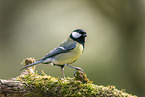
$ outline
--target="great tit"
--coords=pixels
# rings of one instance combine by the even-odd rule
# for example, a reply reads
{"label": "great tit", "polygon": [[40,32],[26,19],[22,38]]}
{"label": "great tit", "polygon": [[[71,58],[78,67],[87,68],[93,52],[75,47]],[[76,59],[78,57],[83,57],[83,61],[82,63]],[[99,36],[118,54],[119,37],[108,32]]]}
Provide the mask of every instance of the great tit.
{"label": "great tit", "polygon": [[57,47],[52,50],[46,55],[41,59],[38,61],[36,61],[36,62],[29,65],[25,66],[24,67],[19,70],[21,70],[28,67],[33,66],[40,63],[46,64],[50,64],[50,63],[54,65],[55,66],[60,66],[61,68],[62,73],[64,78],[65,78],[64,71],[63,73],[64,69],[64,66],[66,66],[74,68],[77,70],[79,70],[77,69],[84,71],[81,68],[68,65],[76,61],[80,56],[84,50],[84,46],[86,39],[87,35],[85,31],[81,29],[77,29],[73,31],[68,38],[64,41]]}

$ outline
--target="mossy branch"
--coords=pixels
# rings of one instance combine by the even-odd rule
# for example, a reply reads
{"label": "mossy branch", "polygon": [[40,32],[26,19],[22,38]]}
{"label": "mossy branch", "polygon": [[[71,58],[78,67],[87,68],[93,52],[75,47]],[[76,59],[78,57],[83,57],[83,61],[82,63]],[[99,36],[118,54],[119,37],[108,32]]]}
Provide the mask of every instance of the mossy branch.
{"label": "mossy branch", "polygon": [[[71,78],[67,77],[66,79],[62,79],[53,77],[46,75],[42,70],[42,74],[44,75],[38,75],[37,72],[34,72],[34,67],[31,68],[29,68],[22,71],[19,77],[15,78],[13,78],[10,80],[0,80],[0,97],[1,97],[2,94],[6,96],[12,97],[13,94],[14,96],[13,97],[17,96],[39,97],[62,97],[69,96],[84,97],[88,96],[87,97],[105,96],[116,97],[114,96],[129,97],[137,97],[137,96],[130,94],[127,93],[123,90],[119,90],[114,87],[116,86],[99,86],[92,83],[92,81],[89,81],[87,77],[83,72],[79,71],[78,70],[74,78]],[[28,58],[24,60],[25,64],[26,65],[28,65],[30,63],[34,62],[35,60],[31,58]],[[9,96],[10,94],[11,96]]]}

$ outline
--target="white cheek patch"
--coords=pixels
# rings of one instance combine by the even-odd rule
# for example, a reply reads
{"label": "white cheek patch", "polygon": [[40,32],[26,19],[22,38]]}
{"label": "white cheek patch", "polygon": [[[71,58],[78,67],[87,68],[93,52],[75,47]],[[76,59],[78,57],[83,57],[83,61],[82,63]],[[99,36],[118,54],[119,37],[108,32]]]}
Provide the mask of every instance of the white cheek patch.
{"label": "white cheek patch", "polygon": [[82,35],[81,34],[77,32],[73,32],[72,35],[74,38],[78,38]]}

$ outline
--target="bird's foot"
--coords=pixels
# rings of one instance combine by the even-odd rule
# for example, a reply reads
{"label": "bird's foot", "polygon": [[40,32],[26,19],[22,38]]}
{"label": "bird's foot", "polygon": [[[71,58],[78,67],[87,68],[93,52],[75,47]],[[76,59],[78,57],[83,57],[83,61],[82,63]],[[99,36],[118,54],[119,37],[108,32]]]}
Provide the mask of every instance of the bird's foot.
{"label": "bird's foot", "polygon": [[75,67],[75,72],[77,70],[81,70],[83,72],[85,71],[83,69],[79,67]]}
{"label": "bird's foot", "polygon": [[76,72],[78,71],[83,72],[85,71],[81,68],[79,67],[77,67],[75,68],[74,77],[76,77]]}
{"label": "bird's foot", "polygon": [[64,65],[75,69],[76,70],[81,70],[83,72],[85,71],[81,68],[79,67],[71,66],[66,64]]}

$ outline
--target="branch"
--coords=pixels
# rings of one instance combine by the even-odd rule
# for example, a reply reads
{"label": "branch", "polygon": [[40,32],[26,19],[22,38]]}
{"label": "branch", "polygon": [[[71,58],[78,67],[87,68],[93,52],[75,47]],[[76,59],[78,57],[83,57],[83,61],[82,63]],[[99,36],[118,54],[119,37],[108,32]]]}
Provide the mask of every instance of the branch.
{"label": "branch", "polygon": [[[10,80],[0,80],[0,97],[3,95],[4,96],[12,97],[19,96],[39,97],[56,97],[61,96],[59,97],[68,96],[77,96],[83,97],[87,96],[91,97],[100,96],[113,96],[133,97],[137,97],[137,96],[130,94],[127,93],[123,90],[119,90],[114,87],[116,86],[100,86],[93,84],[92,83],[83,72],[79,71],[77,71],[75,76],[76,77],[72,78],[67,77],[66,79],[62,79],[53,77],[46,75],[42,70],[42,74],[44,75],[38,75],[37,72],[34,72],[34,67],[30,68],[28,68],[22,71],[19,77],[13,78]],[[25,65],[27,65],[35,61],[34,59],[30,58],[26,58],[25,61]]]}

